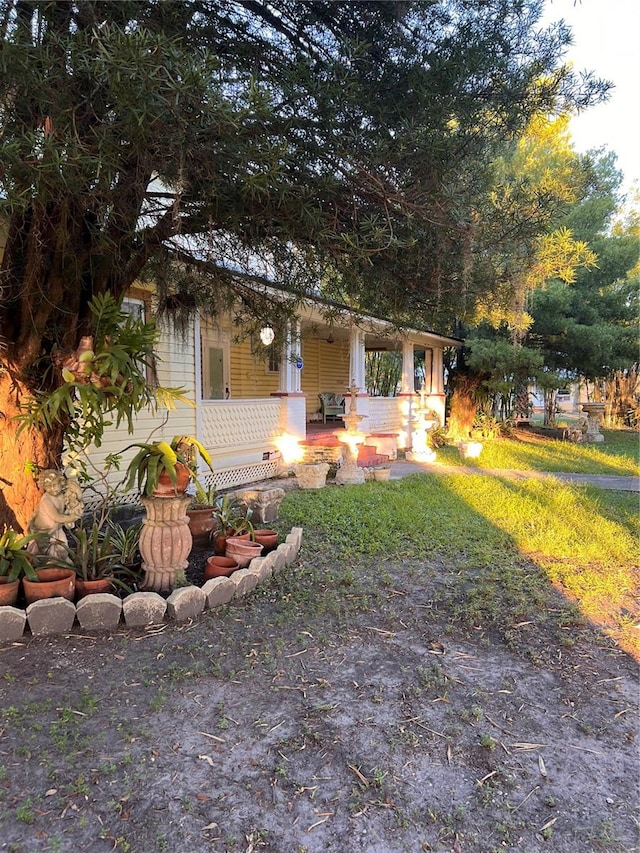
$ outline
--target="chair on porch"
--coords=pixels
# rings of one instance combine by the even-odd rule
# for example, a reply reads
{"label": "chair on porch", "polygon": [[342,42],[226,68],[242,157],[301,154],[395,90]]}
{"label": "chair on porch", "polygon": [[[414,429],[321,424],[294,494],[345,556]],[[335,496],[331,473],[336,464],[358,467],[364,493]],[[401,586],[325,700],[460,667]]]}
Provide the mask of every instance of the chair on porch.
{"label": "chair on porch", "polygon": [[338,419],[340,415],[344,414],[344,395],[333,393],[319,393],[321,412],[324,424],[326,424],[328,418]]}

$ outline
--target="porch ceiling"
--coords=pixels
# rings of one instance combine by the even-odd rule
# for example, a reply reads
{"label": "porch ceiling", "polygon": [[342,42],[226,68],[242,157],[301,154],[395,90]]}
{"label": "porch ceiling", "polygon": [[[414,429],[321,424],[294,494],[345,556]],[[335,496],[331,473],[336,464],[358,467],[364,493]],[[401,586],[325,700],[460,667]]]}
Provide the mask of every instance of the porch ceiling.
{"label": "porch ceiling", "polygon": [[[370,350],[393,351],[402,351],[404,339],[410,340],[418,347],[449,346],[454,342],[447,338],[441,338],[435,334],[423,333],[412,331],[408,332],[405,338],[394,329],[387,335],[381,330],[365,330],[365,349]],[[338,343],[349,344],[351,332],[351,325],[342,326],[326,324],[315,321],[301,321],[301,334],[303,338],[312,338],[322,340],[329,344]]]}

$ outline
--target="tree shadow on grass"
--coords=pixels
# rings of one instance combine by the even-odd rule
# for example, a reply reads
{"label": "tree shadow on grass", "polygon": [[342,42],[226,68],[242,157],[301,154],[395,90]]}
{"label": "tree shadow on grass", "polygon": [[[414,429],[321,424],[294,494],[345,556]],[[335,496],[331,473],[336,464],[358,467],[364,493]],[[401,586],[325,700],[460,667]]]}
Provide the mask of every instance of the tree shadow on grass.
{"label": "tree shadow on grass", "polygon": [[531,619],[538,621],[550,607],[558,607],[558,593],[567,602],[568,617],[578,607],[582,615],[635,657],[640,651],[631,625],[634,613],[633,591],[637,589],[637,573],[633,569],[635,542],[629,530],[614,517],[601,512],[597,499],[584,489],[545,478],[518,482],[494,476],[481,476],[416,474],[397,482],[324,489],[322,495],[292,493],[283,506],[289,522],[303,526],[308,544],[313,548],[314,533],[320,534],[315,543],[335,562],[352,567],[368,557],[438,561],[448,569],[441,573],[440,582],[447,575],[447,598],[455,619],[484,620],[505,631],[510,623]]}

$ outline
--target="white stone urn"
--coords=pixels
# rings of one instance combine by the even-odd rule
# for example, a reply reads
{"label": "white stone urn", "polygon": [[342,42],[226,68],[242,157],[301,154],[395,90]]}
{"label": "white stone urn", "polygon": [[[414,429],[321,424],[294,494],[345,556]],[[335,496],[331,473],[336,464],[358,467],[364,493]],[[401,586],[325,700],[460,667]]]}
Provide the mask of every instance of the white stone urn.
{"label": "white stone urn", "polygon": [[140,499],[147,510],[140,537],[139,547],[143,562],[142,567],[145,573],[144,589],[159,592],[170,592],[174,589],[176,572],[186,570],[193,542],[186,511],[191,502],[189,494],[176,497],[149,497]]}
{"label": "white stone urn", "polygon": [[586,442],[601,443],[605,441],[604,437],[600,431],[600,420],[606,409],[606,404],[599,402],[589,402],[583,404],[582,409],[587,415],[587,427],[584,439]]}
{"label": "white stone urn", "polygon": [[304,464],[295,465],[293,469],[298,484],[301,489],[318,489],[323,488],[326,484],[326,479],[330,468],[329,463]]}

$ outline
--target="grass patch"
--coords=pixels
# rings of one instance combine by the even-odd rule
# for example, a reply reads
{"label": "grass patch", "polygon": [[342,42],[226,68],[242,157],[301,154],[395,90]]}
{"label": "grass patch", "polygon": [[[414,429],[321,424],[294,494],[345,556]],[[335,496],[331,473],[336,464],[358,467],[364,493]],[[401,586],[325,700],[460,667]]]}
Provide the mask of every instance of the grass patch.
{"label": "grass patch", "polygon": [[437,457],[439,462],[449,465],[466,465],[483,469],[509,469],[627,476],[640,475],[640,445],[638,432],[630,430],[604,431],[605,439],[604,444],[576,444],[566,441],[560,441],[521,431],[514,437],[483,441],[483,450],[479,459],[466,461],[460,459],[457,447],[444,447],[437,450]]}
{"label": "grass patch", "polygon": [[568,612],[577,603],[583,616],[609,633],[627,651],[638,651],[633,624],[638,618],[634,597],[638,590],[637,495],[562,484],[546,479],[514,482],[496,477],[439,476],[418,474],[396,482],[290,492],[281,506],[282,521],[305,528],[305,545],[310,551],[319,550],[335,564],[348,564],[352,573],[357,572],[358,563],[372,557],[410,561],[437,560],[450,566],[448,600],[453,618],[499,625],[508,618],[542,610],[554,588],[566,595]]}

